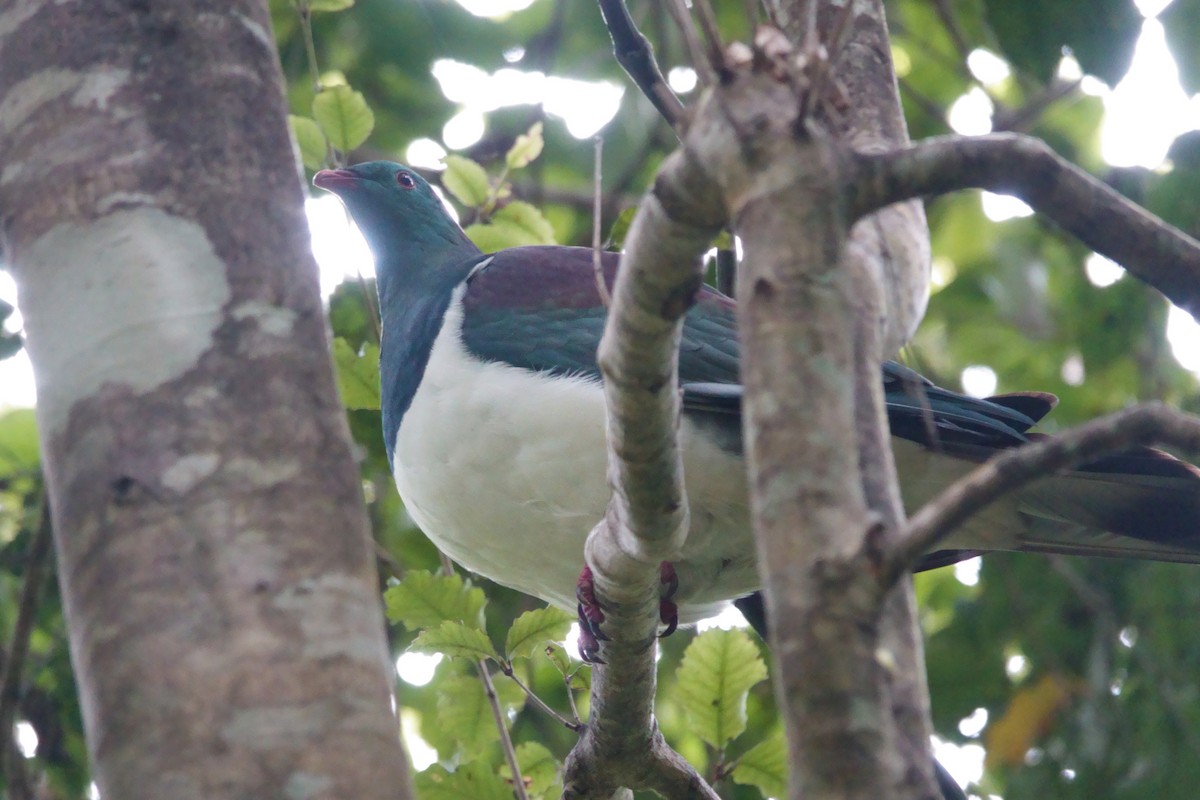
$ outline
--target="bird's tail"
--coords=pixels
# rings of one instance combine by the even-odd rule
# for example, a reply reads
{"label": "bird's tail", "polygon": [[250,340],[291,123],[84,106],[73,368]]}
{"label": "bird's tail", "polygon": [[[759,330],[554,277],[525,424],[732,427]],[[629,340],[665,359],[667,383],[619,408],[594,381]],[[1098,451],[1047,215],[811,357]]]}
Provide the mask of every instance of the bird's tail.
{"label": "bird's tail", "polygon": [[1086,465],[1079,469],[1038,480],[1009,497],[1000,500],[968,522],[946,543],[952,547],[979,550],[1012,550],[1073,555],[1132,558],[1200,564],[1200,469],[1153,448],[1139,448]]}

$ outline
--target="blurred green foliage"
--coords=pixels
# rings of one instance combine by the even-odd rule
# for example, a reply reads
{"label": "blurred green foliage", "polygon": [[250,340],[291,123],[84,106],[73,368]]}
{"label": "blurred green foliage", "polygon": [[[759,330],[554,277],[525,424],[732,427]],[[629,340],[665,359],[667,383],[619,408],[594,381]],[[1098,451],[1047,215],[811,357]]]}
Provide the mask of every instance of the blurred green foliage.
{"label": "blurred green foliage", "polygon": [[[988,747],[988,769],[975,792],[1012,797],[1190,799],[1200,776],[1200,572],[1187,566],[998,554],[987,557],[972,586],[947,568],[917,577],[936,730],[943,740]],[[317,70],[310,62],[304,29],[292,0],[270,0],[296,134],[309,170],[331,160],[403,159],[414,139],[441,140],[444,125],[461,109],[444,96],[430,69],[444,58],[492,72],[507,68],[624,86],[619,112],[604,130],[603,226],[606,234],[647,185],[675,137],[612,60],[610,42],[594,3],[536,0],[527,9],[496,19],[479,18],[444,0],[363,0],[344,11],[312,15]],[[1087,251],[1034,216],[991,222],[976,192],[929,203],[936,280],[927,318],[904,357],[937,382],[955,388],[966,365],[985,365],[996,371],[999,392],[1034,388],[1059,394],[1063,402],[1042,429],[1050,431],[1147,398],[1200,412],[1196,379],[1175,363],[1165,338],[1165,302],[1127,276],[1102,289],[1086,277]],[[983,90],[994,106],[993,124],[1042,136],[1058,151],[1192,234],[1200,231],[1200,136],[1181,136],[1161,170],[1112,170],[1100,158],[1101,101],[1054,77],[1062,54],[1070,51],[1086,71],[1113,84],[1127,70],[1140,19],[1129,0],[1096,3],[890,0],[888,10],[906,114],[914,138],[949,133],[946,110],[968,91]],[[347,282],[329,298],[330,319],[371,516],[393,617],[411,623],[390,629],[396,655],[412,645],[420,628],[439,631],[450,619],[457,637],[487,651],[526,779],[534,796],[555,796],[558,764],[576,735],[528,701],[506,670],[568,718],[573,698],[585,716],[587,673],[559,647],[532,644],[563,621],[529,613],[543,604],[485,581],[451,586],[436,577],[441,558],[406,515],[392,485],[380,434],[376,385],[362,368],[378,352],[367,283]],[[484,194],[521,224],[540,211],[529,234],[570,244],[590,244],[593,149],[537,104],[490,111],[482,139],[458,154],[511,184],[512,197]],[[756,798],[783,785],[780,725],[769,683],[746,681],[721,707],[732,710],[740,736],[717,749],[694,719],[695,681],[682,691],[676,676],[694,634],[685,630],[663,642],[658,718],[665,736],[730,798]],[[508,797],[507,773],[472,659],[443,659],[428,685],[396,684],[401,713],[443,761],[417,778],[423,797]],[[59,597],[51,586],[38,606],[17,716],[36,730],[39,747],[25,770],[63,799],[83,797],[89,779]],[[0,414],[0,647],[9,650],[30,545],[43,501],[28,413]],[[1177,0],[1163,13],[1170,45],[1188,90],[1200,89],[1200,11],[1195,0]],[[688,64],[681,40],[659,3],[631,1],[632,13],[653,44],[664,72]],[[1007,60],[1011,76],[983,88],[966,65],[966,55],[980,47]],[[726,40],[747,37],[744,3],[717,3]],[[438,585],[448,604],[417,610],[396,586]],[[513,163],[530,145],[518,139],[537,123],[544,146],[531,164]],[[20,338],[0,332],[0,358],[19,349]],[[761,649],[761,642],[722,640],[721,646]],[[347,7],[345,0],[321,0],[326,9]]]}

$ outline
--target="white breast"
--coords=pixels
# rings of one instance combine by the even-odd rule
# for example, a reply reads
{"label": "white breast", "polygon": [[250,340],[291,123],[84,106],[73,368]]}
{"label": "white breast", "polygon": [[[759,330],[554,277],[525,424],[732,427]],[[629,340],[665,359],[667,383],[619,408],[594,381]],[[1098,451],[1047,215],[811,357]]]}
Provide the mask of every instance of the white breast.
{"label": "white breast", "polygon": [[[609,498],[606,476],[604,400],[600,384],[593,379],[545,375],[472,357],[461,343],[462,286],[453,297],[417,393],[398,430],[393,468],[398,488],[410,514],[428,536],[455,561],[487,578],[573,610],[576,581],[583,564],[583,545],[589,531],[601,517]],[[718,601],[751,591],[757,584],[749,528],[744,470],[741,460],[699,438],[685,420],[681,432],[693,523],[683,558],[675,563],[680,576],[681,617],[686,622],[709,613]]]}

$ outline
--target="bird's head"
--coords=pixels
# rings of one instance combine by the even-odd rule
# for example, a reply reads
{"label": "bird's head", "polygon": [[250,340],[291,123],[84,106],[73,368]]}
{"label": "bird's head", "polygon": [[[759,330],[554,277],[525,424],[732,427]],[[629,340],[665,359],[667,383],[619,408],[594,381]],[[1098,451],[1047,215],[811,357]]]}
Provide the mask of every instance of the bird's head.
{"label": "bird's head", "polygon": [[414,277],[410,270],[421,271],[456,262],[479,252],[456,223],[430,185],[411,168],[393,162],[372,161],[345,168],[320,170],[314,177],[314,185],[334,193],[343,201],[362,232],[375,256],[378,270],[400,269]]}

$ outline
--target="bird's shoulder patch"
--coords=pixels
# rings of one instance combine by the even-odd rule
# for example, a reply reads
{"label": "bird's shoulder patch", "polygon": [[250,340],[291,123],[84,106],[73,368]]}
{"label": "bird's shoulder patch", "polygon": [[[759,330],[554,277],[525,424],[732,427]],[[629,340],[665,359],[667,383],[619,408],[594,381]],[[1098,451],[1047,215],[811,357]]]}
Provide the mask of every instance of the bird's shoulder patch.
{"label": "bird's shoulder patch", "polygon": [[[546,309],[589,309],[601,307],[602,303],[593,266],[593,252],[587,248],[551,246],[529,246],[502,250],[476,265],[467,278],[468,289],[464,299],[464,307],[467,314],[476,309],[509,309],[523,311]],[[611,291],[617,272],[619,254],[604,251],[601,255],[601,268],[607,288]]]}

